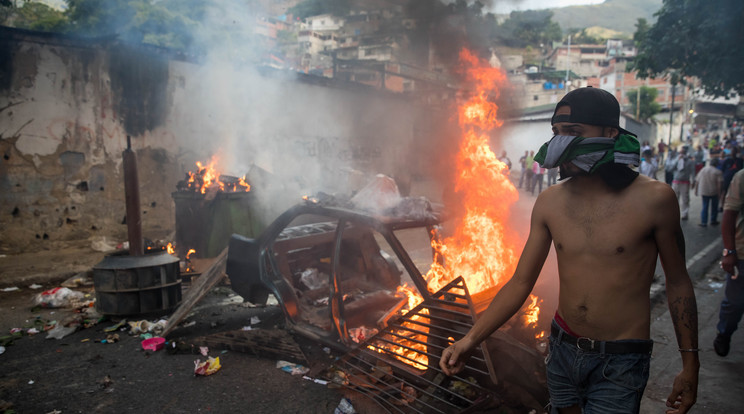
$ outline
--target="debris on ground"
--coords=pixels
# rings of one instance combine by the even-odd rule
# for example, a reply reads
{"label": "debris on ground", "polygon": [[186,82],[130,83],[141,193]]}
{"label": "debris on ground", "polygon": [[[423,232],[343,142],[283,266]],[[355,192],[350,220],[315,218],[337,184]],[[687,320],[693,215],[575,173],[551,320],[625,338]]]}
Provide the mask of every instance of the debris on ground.
{"label": "debris on ground", "polygon": [[35,305],[45,308],[52,308],[73,307],[77,304],[81,304],[85,297],[83,293],[78,291],[74,291],[65,287],[58,287],[45,291],[35,296],[34,301]]}
{"label": "debris on ground", "polygon": [[343,398],[340,402],[339,404],[334,411],[334,414],[355,414],[357,413],[353,406],[351,402],[348,398]]}
{"label": "debris on ground", "polygon": [[87,286],[93,286],[94,283],[89,274],[85,273],[78,273],[61,283],[61,287],[72,288],[77,288]]}
{"label": "debris on ground", "polygon": [[310,371],[310,369],[302,365],[281,360],[276,362],[276,368],[280,369],[293,375],[303,375]]}
{"label": "debris on ground", "polygon": [[214,358],[212,357],[208,357],[207,361],[201,362],[198,358],[195,362],[195,367],[194,374],[197,375],[207,376],[216,373],[221,367],[219,357]]}

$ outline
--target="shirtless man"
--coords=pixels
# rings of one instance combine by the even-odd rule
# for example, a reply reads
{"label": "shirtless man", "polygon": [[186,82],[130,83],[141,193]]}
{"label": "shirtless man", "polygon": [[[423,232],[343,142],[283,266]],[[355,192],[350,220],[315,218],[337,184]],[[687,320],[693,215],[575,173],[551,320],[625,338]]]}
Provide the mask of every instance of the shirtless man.
{"label": "shirtless man", "polygon": [[[696,303],[693,288],[685,264],[685,242],[680,226],[680,211],[674,192],[667,184],[639,175],[627,166],[638,162],[639,143],[633,135],[619,127],[619,106],[614,96],[600,89],[582,88],[570,92],[557,105],[552,122],[555,136],[536,156],[544,167],[560,166],[562,183],[550,187],[538,196],[532,212],[530,233],[512,279],[506,283],[474,326],[463,338],[444,350],[439,365],[447,375],[453,375],[462,369],[470,352],[520,309],[533,288],[553,242],[557,255],[560,287],[558,308],[552,323],[549,352],[546,362],[548,385],[553,413],[637,413],[648,376],[651,350],[649,293],[658,254],[666,276],[666,292],[682,360],[682,369],[675,379],[666,403],[669,413],[686,413],[696,401],[699,365]],[[610,147],[600,162],[595,148],[581,150],[581,145],[565,145],[578,137],[601,137],[593,140]]]}

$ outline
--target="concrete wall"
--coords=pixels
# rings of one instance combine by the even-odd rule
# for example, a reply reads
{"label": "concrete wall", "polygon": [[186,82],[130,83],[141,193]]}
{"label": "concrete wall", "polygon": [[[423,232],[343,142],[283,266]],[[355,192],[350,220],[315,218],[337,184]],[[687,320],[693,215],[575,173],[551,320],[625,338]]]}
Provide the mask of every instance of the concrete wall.
{"label": "concrete wall", "polygon": [[173,237],[174,207],[171,194],[187,172],[196,169],[194,163],[219,156],[220,173],[241,176],[257,166],[273,174],[282,188],[265,188],[258,196],[267,215],[275,215],[305,194],[317,191],[347,191],[377,172],[409,179],[447,166],[436,158],[441,151],[451,151],[452,137],[445,125],[449,118],[399,99],[359,88],[329,84],[327,80],[258,73],[255,69],[206,60],[195,63],[176,58],[163,51],[103,41],[93,42],[20,31],[4,31],[0,36],[0,230],[0,253],[13,253],[126,240],[126,233],[121,154],[129,134],[138,159],[144,237],[155,239]]}

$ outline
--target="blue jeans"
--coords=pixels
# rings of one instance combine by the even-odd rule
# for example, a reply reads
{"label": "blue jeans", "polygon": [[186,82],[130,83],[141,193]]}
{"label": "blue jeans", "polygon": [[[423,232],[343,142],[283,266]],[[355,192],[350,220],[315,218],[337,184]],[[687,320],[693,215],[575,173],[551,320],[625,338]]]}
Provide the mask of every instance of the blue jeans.
{"label": "blue jeans", "polygon": [[[562,335],[567,334],[561,329],[558,337],[551,335],[549,339],[549,353],[546,359],[547,381],[552,409],[551,414],[558,414],[558,409],[578,405],[584,414],[631,413],[638,413],[642,396],[649,376],[650,354],[629,353],[625,354],[611,354],[584,351],[571,344],[561,341]],[[622,340],[615,343],[648,342],[650,340]]]}
{"label": "blue jeans", "polygon": [[738,260],[737,265],[739,276],[735,279],[731,279],[732,276],[727,274],[727,280],[725,288],[724,297],[720,306],[719,315],[719,321],[717,327],[718,332],[723,335],[730,337],[736,330],[744,312],[744,275],[741,274],[744,270],[744,260]]}
{"label": "blue jeans", "polygon": [[708,221],[709,213],[709,205],[712,209],[710,215],[710,220],[712,224],[718,222],[717,218],[718,212],[718,208],[719,200],[717,196],[702,196],[701,224],[707,225]]}

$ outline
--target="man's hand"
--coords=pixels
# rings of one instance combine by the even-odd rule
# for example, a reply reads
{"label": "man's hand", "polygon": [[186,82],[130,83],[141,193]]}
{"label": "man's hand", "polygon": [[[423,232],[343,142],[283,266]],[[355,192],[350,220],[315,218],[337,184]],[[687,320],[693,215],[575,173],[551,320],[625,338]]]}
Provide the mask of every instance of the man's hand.
{"label": "man's hand", "polygon": [[667,397],[666,406],[671,408],[666,410],[666,414],[687,413],[696,402],[698,379],[698,373],[696,369],[689,372],[683,369],[675,378],[672,393]]}
{"label": "man's hand", "polygon": [[723,257],[720,264],[722,269],[731,275],[735,275],[735,267],[738,260],[735,254],[731,254]]}
{"label": "man's hand", "polygon": [[459,373],[464,367],[466,362],[469,357],[473,347],[471,343],[465,338],[456,342],[447,348],[444,349],[440,361],[440,367],[446,375],[450,376]]}

